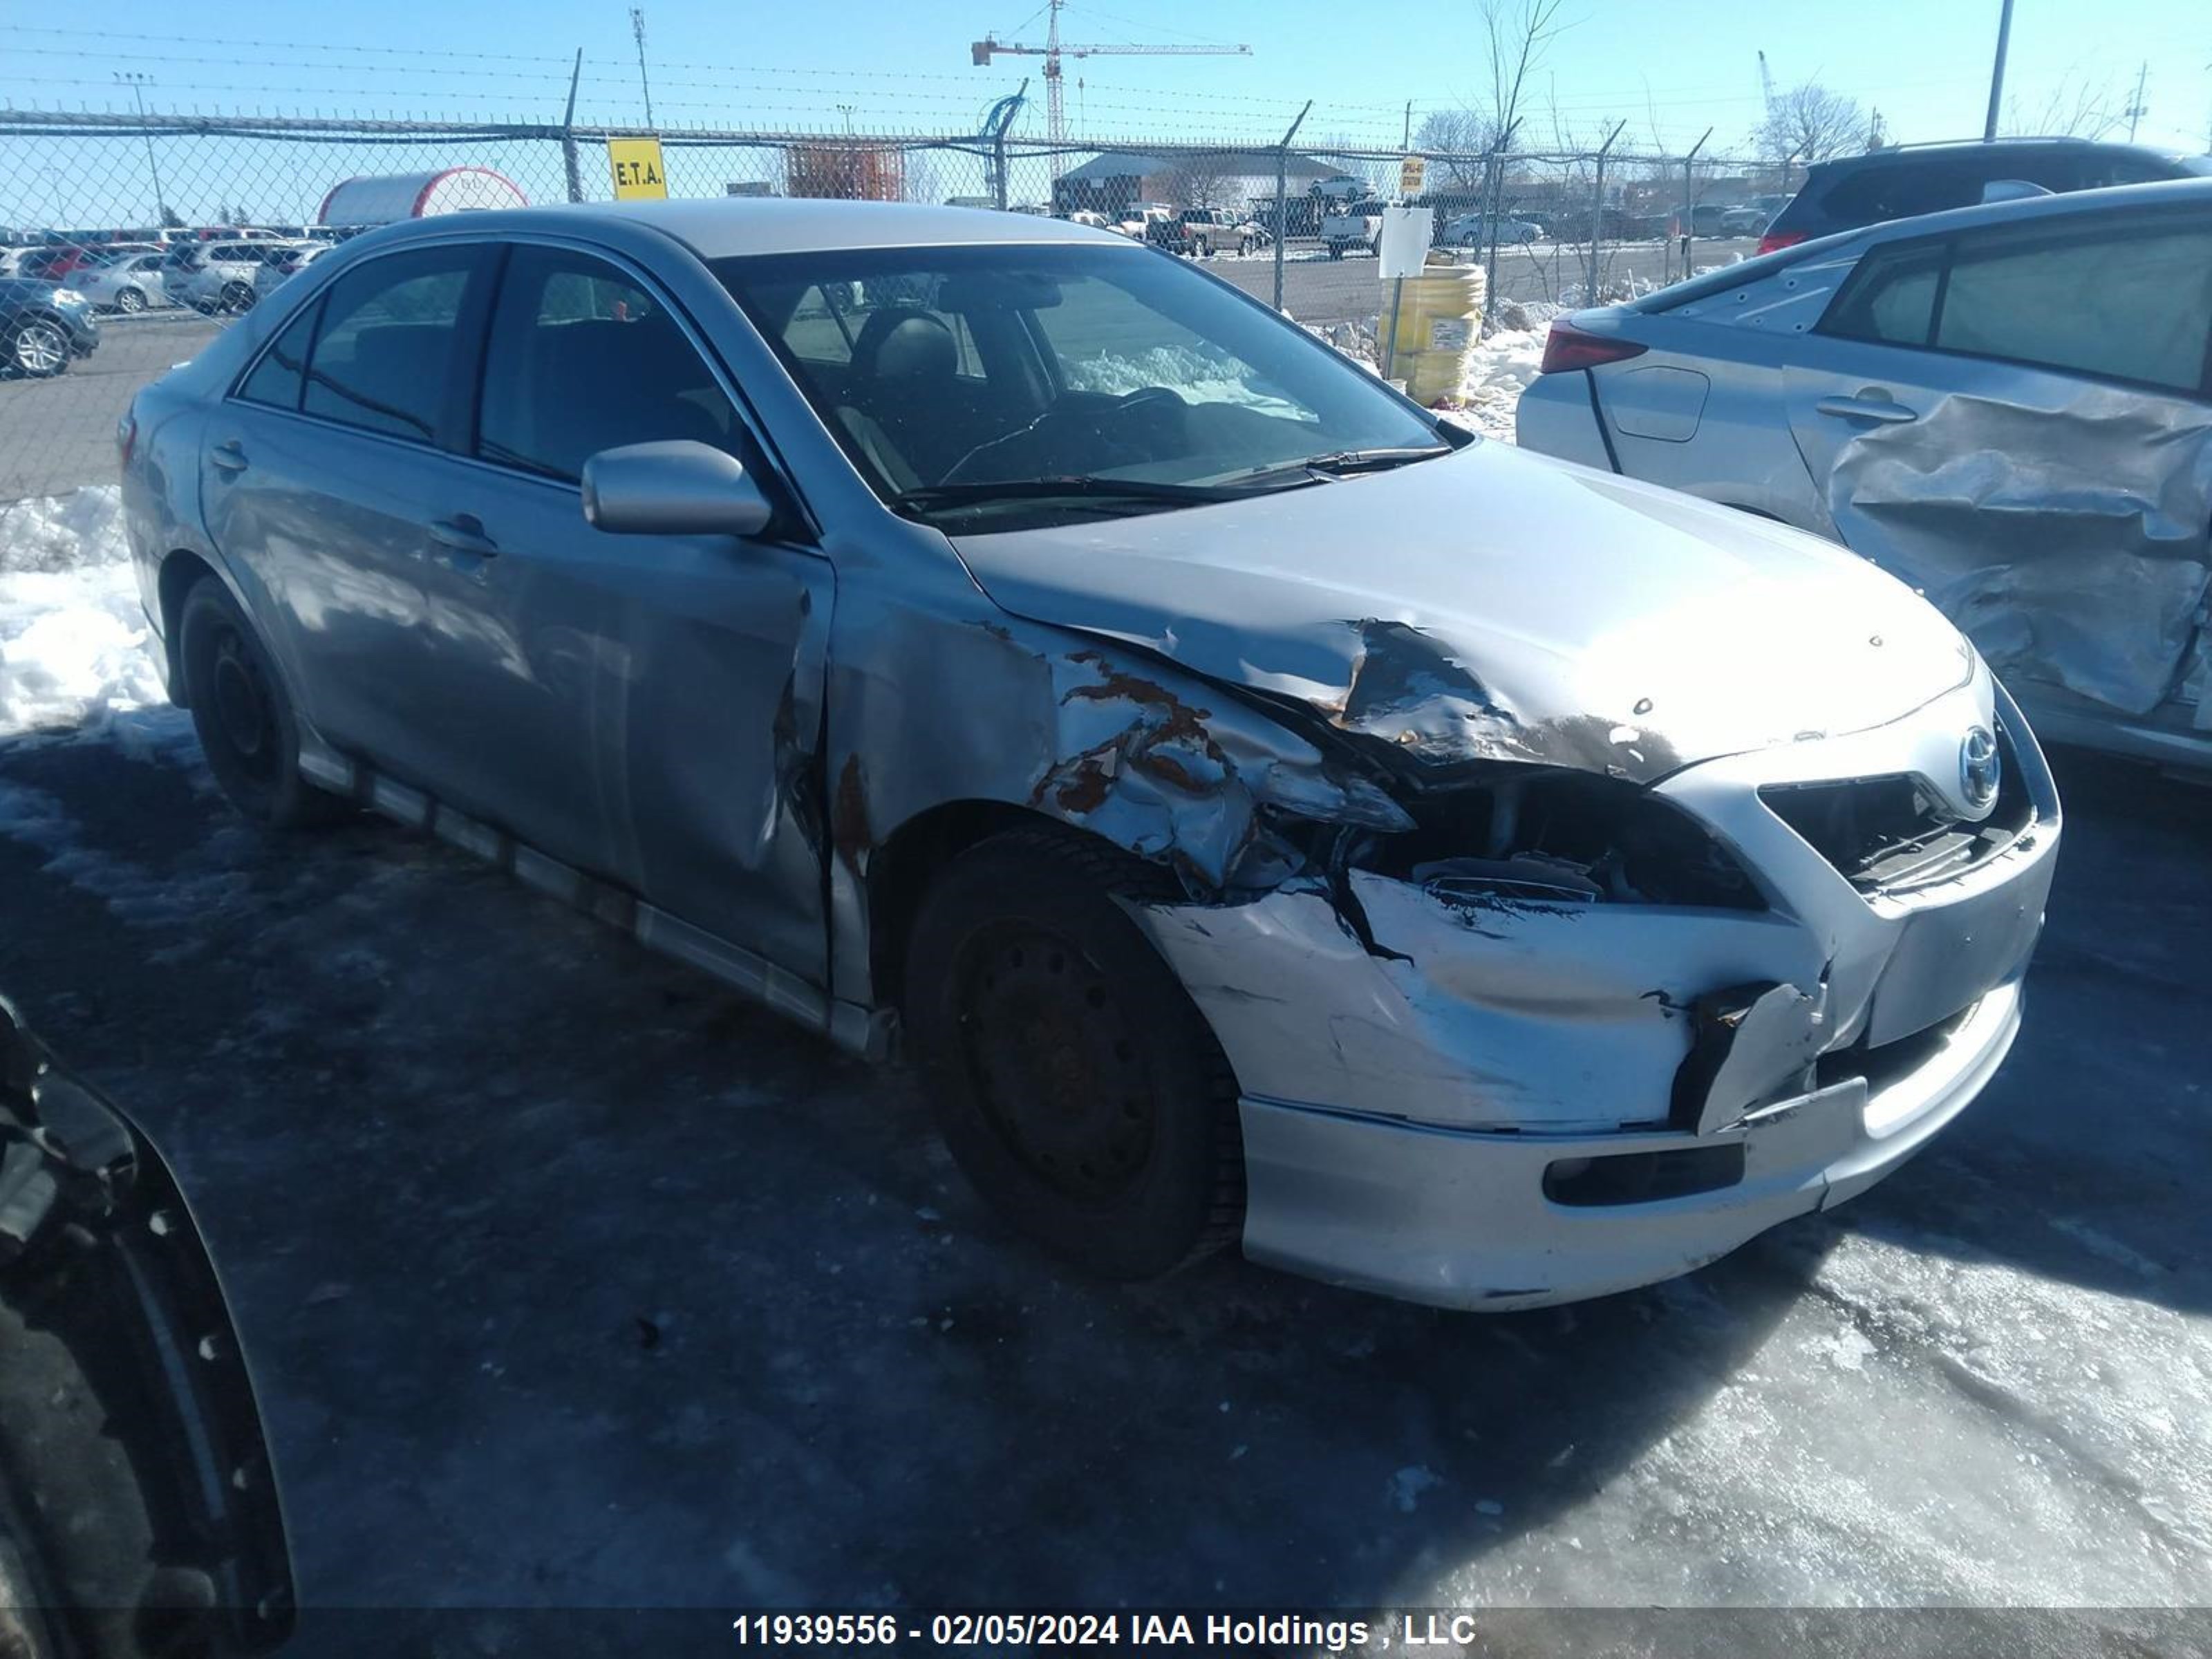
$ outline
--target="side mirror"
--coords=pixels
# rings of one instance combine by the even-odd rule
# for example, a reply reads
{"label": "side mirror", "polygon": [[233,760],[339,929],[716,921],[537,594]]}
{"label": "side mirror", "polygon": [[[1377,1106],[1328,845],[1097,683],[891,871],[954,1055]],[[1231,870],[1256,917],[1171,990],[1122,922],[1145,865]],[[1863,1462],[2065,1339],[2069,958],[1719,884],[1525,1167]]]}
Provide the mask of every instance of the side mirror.
{"label": "side mirror", "polygon": [[623,446],[595,453],[586,461],[581,477],[582,511],[588,523],[610,533],[758,535],[773,517],[770,502],[733,455],[695,440],[676,440]]}

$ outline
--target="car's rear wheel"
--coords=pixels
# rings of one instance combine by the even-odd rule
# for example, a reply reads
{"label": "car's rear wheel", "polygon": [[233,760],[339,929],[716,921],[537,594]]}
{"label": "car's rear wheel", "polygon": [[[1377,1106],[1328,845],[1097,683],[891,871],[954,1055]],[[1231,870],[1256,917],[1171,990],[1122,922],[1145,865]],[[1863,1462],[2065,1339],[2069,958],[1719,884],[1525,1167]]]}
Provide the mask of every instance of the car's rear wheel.
{"label": "car's rear wheel", "polygon": [[180,611],[180,648],[185,682],[194,723],[210,769],[228,798],[246,816],[273,828],[295,828],[327,820],[342,811],[341,802],[310,785],[300,774],[298,724],[281,682],[246,618],[221,582],[210,575],[191,587]]}
{"label": "car's rear wheel", "polygon": [[136,287],[125,287],[118,292],[116,298],[116,309],[124,313],[134,314],[146,309],[147,301],[144,294]]}
{"label": "car's rear wheel", "polygon": [[70,345],[67,333],[59,324],[46,318],[33,317],[20,321],[9,334],[8,359],[23,374],[37,378],[51,377],[64,372],[70,360]]}
{"label": "car's rear wheel", "polygon": [[219,309],[227,313],[237,314],[250,310],[255,302],[255,292],[249,284],[240,283],[228,283],[222,289],[218,302]]}
{"label": "car's rear wheel", "polygon": [[1139,1279],[1164,1273],[1235,1237],[1243,1219],[1243,1171],[1234,1075],[1212,1031],[1171,971],[1115,900],[1179,897],[1167,872],[1100,842],[1051,828],[1010,832],[975,847],[950,865],[926,895],[910,936],[903,1011],[913,1051],[926,1073],[939,1124],[953,1156],[983,1196],[1024,1234],[1079,1266],[1109,1277]]}

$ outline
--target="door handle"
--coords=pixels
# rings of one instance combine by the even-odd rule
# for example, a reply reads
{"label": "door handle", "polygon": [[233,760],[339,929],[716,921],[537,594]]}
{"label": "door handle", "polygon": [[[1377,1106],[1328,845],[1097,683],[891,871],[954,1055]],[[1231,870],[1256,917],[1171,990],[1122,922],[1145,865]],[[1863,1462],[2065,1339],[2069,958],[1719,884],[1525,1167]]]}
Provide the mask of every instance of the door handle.
{"label": "door handle", "polygon": [[222,471],[234,474],[246,469],[250,463],[239,441],[231,438],[216,444],[209,451],[209,459],[211,464]]}
{"label": "door handle", "polygon": [[1883,395],[1875,395],[1871,388],[1855,397],[1834,397],[1820,399],[1815,405],[1817,412],[1834,417],[1883,423],[1909,422],[1917,418],[1916,411]]}
{"label": "door handle", "polygon": [[482,523],[475,515],[463,513],[447,520],[434,521],[428,527],[432,539],[446,548],[482,558],[495,557],[499,550],[497,545],[484,532]]}

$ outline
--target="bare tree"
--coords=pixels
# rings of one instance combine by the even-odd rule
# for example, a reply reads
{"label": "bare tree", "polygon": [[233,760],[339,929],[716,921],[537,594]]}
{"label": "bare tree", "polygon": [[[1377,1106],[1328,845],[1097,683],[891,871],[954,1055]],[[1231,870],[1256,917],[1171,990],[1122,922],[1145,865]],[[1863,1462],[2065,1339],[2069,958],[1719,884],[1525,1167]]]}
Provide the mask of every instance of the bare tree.
{"label": "bare tree", "polygon": [[1176,155],[1153,177],[1155,187],[1178,207],[1209,207],[1217,206],[1231,179],[1220,155],[1213,152],[1188,152]]}
{"label": "bare tree", "polygon": [[1486,177],[1486,158],[1492,149],[1496,130],[1486,117],[1464,108],[1431,111],[1414,131],[1414,148],[1435,157],[1430,171],[1430,191],[1463,193],[1480,190]]}
{"label": "bare tree", "polygon": [[[1487,114],[1496,150],[1510,148],[1522,120],[1531,76],[1540,65],[1552,41],[1568,26],[1559,19],[1563,0],[1475,0],[1487,53],[1490,85]],[[1496,290],[1499,230],[1498,217],[1504,167],[1502,155],[1492,164],[1486,191],[1486,216],[1489,229],[1486,255],[1486,291]]]}
{"label": "bare tree", "polygon": [[1558,19],[1563,0],[1476,0],[1486,48],[1490,83],[1488,115],[1492,131],[1506,141],[1521,118],[1532,74],[1540,67],[1552,41],[1567,27]]}
{"label": "bare tree", "polygon": [[1856,100],[1808,82],[1777,95],[1765,118],[1753,131],[1753,142],[1763,156],[1778,170],[1786,185],[1791,170],[1846,154],[1867,150],[1870,124]]}
{"label": "bare tree", "polygon": [[2091,139],[2103,138],[2125,125],[2127,113],[2109,82],[2099,87],[2069,79],[2052,89],[2041,104],[2025,108],[2017,99],[2007,99],[2000,131],[2008,136],[2073,137]]}

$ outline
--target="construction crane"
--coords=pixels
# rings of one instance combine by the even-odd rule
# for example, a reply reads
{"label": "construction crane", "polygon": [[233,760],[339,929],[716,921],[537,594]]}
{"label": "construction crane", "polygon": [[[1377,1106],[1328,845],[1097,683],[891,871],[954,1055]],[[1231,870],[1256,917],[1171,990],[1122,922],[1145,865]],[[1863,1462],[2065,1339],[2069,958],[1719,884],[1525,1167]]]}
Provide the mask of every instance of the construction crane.
{"label": "construction crane", "polygon": [[1765,114],[1770,119],[1776,114],[1776,97],[1772,78],[1765,54],[1762,49],[1758,51],[1757,55]]}
{"label": "construction crane", "polygon": [[1046,40],[1042,46],[1000,41],[989,35],[971,44],[972,64],[987,67],[996,55],[1041,56],[1045,59],[1042,71],[1047,90],[1048,137],[1054,149],[1053,172],[1056,179],[1063,170],[1061,152],[1066,142],[1061,64],[1063,57],[1082,58],[1103,55],[1250,55],[1250,46],[1239,45],[1067,44],[1060,40],[1059,15],[1066,0],[1048,0],[1048,21]]}

